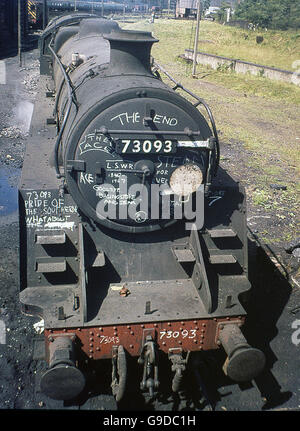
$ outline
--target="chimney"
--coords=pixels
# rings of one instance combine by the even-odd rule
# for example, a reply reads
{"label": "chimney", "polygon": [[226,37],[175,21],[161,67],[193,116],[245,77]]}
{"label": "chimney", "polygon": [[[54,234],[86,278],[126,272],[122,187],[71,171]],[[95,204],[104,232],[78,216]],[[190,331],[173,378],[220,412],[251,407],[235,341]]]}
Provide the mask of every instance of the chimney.
{"label": "chimney", "polygon": [[159,41],[153,37],[150,32],[116,30],[118,31],[113,31],[109,34],[104,36],[110,43],[110,64],[108,70],[108,75],[151,75],[150,55],[152,44]]}

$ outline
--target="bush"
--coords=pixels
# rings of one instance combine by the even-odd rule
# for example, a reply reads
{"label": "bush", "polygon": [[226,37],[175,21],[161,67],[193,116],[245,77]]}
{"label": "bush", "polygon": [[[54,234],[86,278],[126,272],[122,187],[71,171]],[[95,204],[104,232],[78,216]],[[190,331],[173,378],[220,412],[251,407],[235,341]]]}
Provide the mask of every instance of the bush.
{"label": "bush", "polygon": [[227,14],[226,9],[231,7],[230,3],[222,2],[220,8],[217,13],[216,16],[217,21],[222,23],[226,21],[226,16]]}
{"label": "bush", "polygon": [[283,30],[287,30],[289,28],[300,28],[300,4],[299,0],[245,0],[238,5],[235,14],[235,18],[239,19],[243,19],[261,27]]}

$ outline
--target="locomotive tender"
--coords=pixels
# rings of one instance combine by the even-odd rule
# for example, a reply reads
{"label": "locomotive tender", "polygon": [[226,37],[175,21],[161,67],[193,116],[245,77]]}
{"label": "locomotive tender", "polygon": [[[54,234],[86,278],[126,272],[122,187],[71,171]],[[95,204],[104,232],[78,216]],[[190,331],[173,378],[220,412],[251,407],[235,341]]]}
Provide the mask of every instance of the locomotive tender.
{"label": "locomotive tender", "polygon": [[[227,355],[223,370],[231,379],[238,381],[251,380],[264,368],[265,358],[261,351],[248,345],[240,329],[247,314],[240,300],[251,287],[247,277],[247,246],[245,196],[243,189],[219,167],[219,143],[214,121],[209,109],[203,100],[188,92],[196,100],[194,104],[175,92],[177,88],[185,89],[178,83],[172,89],[162,81],[160,74],[165,71],[150,58],[151,44],[158,42],[150,33],[121,30],[116,22],[86,14],[74,14],[51,21],[40,39],[40,83],[19,187],[21,288],[20,299],[24,313],[44,318],[45,352],[49,368],[41,378],[41,390],[51,398],[63,400],[73,399],[83,391],[86,383],[83,365],[104,359],[112,359],[112,391],[117,401],[122,400],[126,387],[126,358],[133,357],[142,371],[141,390],[152,394],[159,389],[159,355],[168,355],[174,376],[171,384],[174,392],[178,391],[192,353],[224,348]],[[196,108],[200,105],[204,110],[204,115]]]}

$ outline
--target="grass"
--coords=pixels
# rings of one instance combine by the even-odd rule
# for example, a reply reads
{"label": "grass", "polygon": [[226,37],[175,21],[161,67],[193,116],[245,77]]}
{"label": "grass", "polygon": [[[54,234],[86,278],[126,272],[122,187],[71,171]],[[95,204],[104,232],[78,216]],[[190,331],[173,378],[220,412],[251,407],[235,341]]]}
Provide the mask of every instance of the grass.
{"label": "grass", "polygon": [[[234,27],[224,26],[213,22],[205,21],[201,21],[199,37],[198,50],[213,54],[224,56],[288,70],[293,70],[293,65],[294,61],[299,60],[300,46],[300,31],[271,31],[255,32]],[[163,39],[167,33],[170,42],[174,41],[175,46],[172,48],[181,47],[193,49],[193,45],[195,30],[195,21],[176,21],[166,20],[158,20],[154,26],[154,32],[157,37]],[[256,39],[257,35],[262,35],[264,39],[261,44],[257,44]]]}
{"label": "grass", "polygon": [[250,74],[242,75],[229,70],[217,73],[211,73],[207,79],[212,82],[223,85],[234,90],[242,92],[247,95],[252,95],[272,99],[276,101],[281,101],[300,105],[300,88],[292,84],[284,83],[285,82],[272,81],[263,77],[256,77]]}
{"label": "grass", "polygon": [[[153,25],[145,20],[132,24],[121,23],[122,28],[149,31],[161,41],[153,45],[152,54],[156,61],[167,69],[169,73],[183,85],[205,99],[212,109],[220,133],[221,143],[228,145],[240,145],[251,154],[246,161],[246,171],[242,180],[247,184],[248,196],[254,206],[268,214],[273,214],[281,227],[281,240],[292,238],[297,230],[297,222],[300,206],[300,188],[299,184],[300,164],[300,86],[273,81],[262,76],[240,75],[226,69],[215,71],[206,67],[197,65],[197,79],[192,79],[192,66],[178,57],[188,48],[193,48],[193,40],[195,29],[195,22],[160,19]],[[281,32],[269,31],[263,33],[264,41],[259,46],[256,42],[257,33],[220,25],[210,22],[202,22],[199,37],[200,41],[198,49],[206,52],[224,56],[232,57],[276,67],[291,70],[293,62],[300,59],[300,35],[296,32]],[[288,186],[286,191],[276,191],[269,186],[274,183]],[[237,162],[236,170],[240,170]]]}
{"label": "grass", "polygon": [[[224,26],[208,21],[201,21],[200,28],[198,50],[213,54],[220,55],[293,71],[297,71],[300,67],[292,68],[300,58],[300,32],[292,31],[287,32],[277,31],[264,32],[264,41],[260,44],[256,43],[257,32]],[[183,54],[185,49],[193,49],[193,43],[195,31],[195,22],[163,19],[158,19],[153,25],[145,20],[129,24],[121,23],[122,28],[150,31],[161,41],[153,45],[152,54],[159,63],[163,64],[172,71],[176,68],[176,77],[181,80],[191,75],[191,66],[177,57]],[[198,76],[204,76],[207,81],[223,85],[227,87],[246,94],[259,96],[289,103],[300,104],[300,87],[288,83],[273,81],[263,77],[256,77],[249,74],[245,75],[238,74],[227,69],[213,70],[208,67],[197,65]]]}
{"label": "grass", "polygon": [[[300,97],[300,87],[292,84],[281,83],[262,77],[257,77],[250,75],[241,75],[228,71],[212,71],[198,64],[197,69],[199,79],[191,79],[191,66],[177,57],[187,48],[191,47],[195,29],[195,21],[159,19],[152,25],[146,19],[132,24],[121,23],[121,27],[152,32],[161,41],[153,45],[152,54],[157,62],[161,64],[183,85],[190,89],[203,98],[212,106],[217,123],[221,129],[223,139],[243,142],[246,148],[258,154],[262,163],[266,154],[275,154],[282,161],[288,164],[294,172],[300,173],[299,147],[300,143],[299,113]],[[202,21],[200,25],[200,31],[199,38],[201,43],[206,45],[206,51],[222,55],[234,56],[245,60],[258,62],[264,60],[264,64],[281,67],[287,64],[292,64],[300,53],[300,33],[295,32],[269,31],[264,33],[264,42],[258,46],[255,40],[257,33],[252,31],[223,26],[212,22]],[[210,88],[208,84],[217,85]]]}
{"label": "grass", "polygon": [[[288,70],[293,70],[293,62],[299,58],[300,44],[300,32],[294,31],[285,32],[281,31],[267,31],[257,32],[232,27],[220,26],[219,24],[203,21],[201,31],[205,34],[205,38],[212,42],[200,42],[198,49],[210,53],[247,61]],[[257,44],[256,37],[259,35],[263,36],[264,40],[261,44]]]}
{"label": "grass", "polygon": [[[295,30],[285,31],[276,31],[272,30],[259,32],[221,25],[213,22],[205,21],[201,21],[200,26],[198,50],[217,55],[238,59],[287,70],[294,71],[295,67],[294,62],[300,59],[300,31]],[[195,20],[188,21],[160,19],[151,24],[145,20],[130,24],[121,23],[122,27],[155,32],[154,35],[162,41],[168,38],[168,51],[169,55],[183,53],[185,49],[193,49],[195,33]],[[257,44],[256,39],[257,35],[262,35],[264,39],[262,43]],[[159,51],[164,48],[159,44],[159,48],[155,49],[155,54],[159,54]]]}

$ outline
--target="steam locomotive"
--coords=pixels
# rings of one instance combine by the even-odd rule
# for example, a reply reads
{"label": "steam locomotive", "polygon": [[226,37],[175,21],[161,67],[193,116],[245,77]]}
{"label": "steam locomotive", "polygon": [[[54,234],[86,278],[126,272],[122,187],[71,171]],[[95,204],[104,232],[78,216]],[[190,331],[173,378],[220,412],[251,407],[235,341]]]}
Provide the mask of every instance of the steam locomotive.
{"label": "steam locomotive", "polygon": [[[23,312],[43,318],[46,359],[49,367],[41,378],[41,390],[52,399],[70,400],[81,394],[86,385],[85,368],[98,361],[109,359],[112,364],[112,392],[119,403],[126,395],[128,357],[134,360],[142,375],[140,389],[152,396],[159,390],[161,354],[169,359],[172,379],[170,386],[175,394],[179,391],[193,354],[224,349],[227,356],[223,369],[226,375],[235,381],[249,381],[261,372],[265,364],[264,353],[248,344],[241,329],[247,317],[242,298],[251,288],[248,277],[245,193],[243,188],[221,169],[218,135],[212,114],[205,101],[180,85],[150,56],[152,44],[159,42],[150,33],[121,30],[116,22],[81,13],[52,20],[40,38],[40,83],[19,187],[21,302]],[[172,88],[161,80],[164,75],[175,84]],[[178,93],[177,88],[188,95],[189,101]]]}
{"label": "steam locomotive", "polygon": [[[52,1],[48,0],[46,5],[47,7],[47,14],[67,13],[73,11],[102,14],[108,14],[129,12],[133,9],[125,4],[112,1],[98,2],[90,2],[78,0],[76,1]],[[44,4],[43,0],[27,0],[27,8],[28,22],[30,27],[36,29],[43,29],[43,10]]]}

